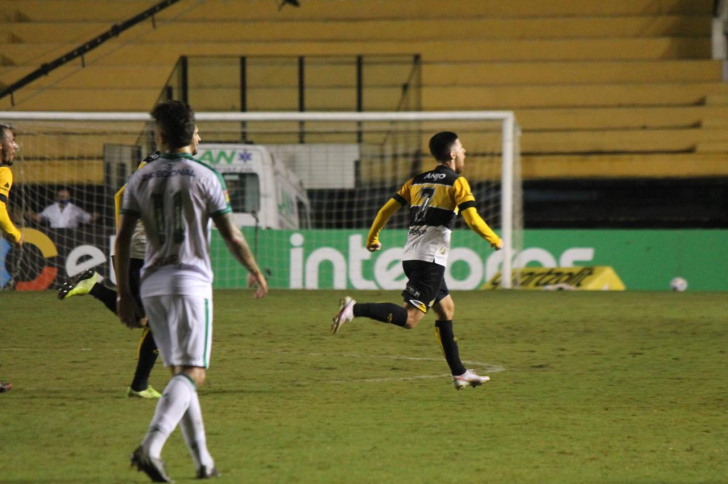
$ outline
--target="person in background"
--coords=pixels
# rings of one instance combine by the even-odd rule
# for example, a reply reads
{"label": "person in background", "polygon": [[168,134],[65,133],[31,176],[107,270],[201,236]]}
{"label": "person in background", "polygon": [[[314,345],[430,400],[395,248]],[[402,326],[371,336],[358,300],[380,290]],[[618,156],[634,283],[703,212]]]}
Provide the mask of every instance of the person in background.
{"label": "person in background", "polygon": [[49,223],[51,228],[61,229],[70,228],[76,228],[81,224],[87,224],[95,222],[100,217],[97,212],[90,214],[71,202],[71,197],[69,189],[60,189],[57,194],[57,198],[56,202],[48,206],[39,214],[33,212],[29,212],[29,218],[37,223]]}

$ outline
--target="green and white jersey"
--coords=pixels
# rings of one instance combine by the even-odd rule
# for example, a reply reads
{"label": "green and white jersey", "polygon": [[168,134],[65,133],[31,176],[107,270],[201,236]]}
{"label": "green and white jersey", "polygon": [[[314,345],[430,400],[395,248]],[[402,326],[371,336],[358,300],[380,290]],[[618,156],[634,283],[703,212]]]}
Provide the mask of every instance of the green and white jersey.
{"label": "green and white jersey", "polygon": [[211,218],[217,215],[231,212],[226,187],[222,178],[215,170],[185,153],[163,153],[158,160],[139,169],[129,178],[122,204],[121,213],[139,216],[147,235],[145,262],[142,272],[142,296],[176,295],[194,295],[211,298],[213,275],[210,258],[210,240]]}

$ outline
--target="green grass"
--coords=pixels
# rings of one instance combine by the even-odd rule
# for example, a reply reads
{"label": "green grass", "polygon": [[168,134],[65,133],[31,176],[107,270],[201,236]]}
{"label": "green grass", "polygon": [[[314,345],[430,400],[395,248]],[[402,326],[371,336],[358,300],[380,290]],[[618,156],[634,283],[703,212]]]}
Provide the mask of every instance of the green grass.
{"label": "green grass", "polygon": [[[432,314],[413,331],[360,319],[346,325],[335,338],[327,331],[341,291],[275,292],[262,301],[253,301],[247,291],[218,291],[215,295],[214,346],[207,384],[200,391],[210,450],[224,475],[220,483],[723,483],[728,481],[728,312],[728,293],[539,293],[479,292],[455,293],[456,309],[455,328],[463,358],[478,371],[489,368],[492,381],[481,388],[454,392],[433,334]],[[16,388],[0,397],[0,483],[106,483],[147,482],[146,476],[129,470],[128,456],[141,439],[155,409],[153,403],[123,397],[132,375],[139,332],[126,330],[91,296],[58,302],[53,294],[1,293],[0,378],[12,381]],[[168,469],[177,482],[193,482],[194,470],[180,433],[176,431],[163,450]],[[366,292],[353,294],[362,301],[401,300],[396,292]],[[169,378],[160,361],[152,376],[152,384],[161,391]]]}

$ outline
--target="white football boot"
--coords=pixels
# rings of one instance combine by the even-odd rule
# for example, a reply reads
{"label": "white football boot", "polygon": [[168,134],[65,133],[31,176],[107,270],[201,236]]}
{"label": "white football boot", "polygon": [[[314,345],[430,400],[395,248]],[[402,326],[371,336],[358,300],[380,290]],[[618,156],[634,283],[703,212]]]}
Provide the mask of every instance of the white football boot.
{"label": "white football boot", "polygon": [[354,319],[353,308],[356,303],[356,301],[350,297],[347,296],[340,301],[340,305],[339,312],[334,316],[332,325],[331,326],[331,333],[336,334],[340,328],[344,323],[352,321]]}
{"label": "white football boot", "polygon": [[480,376],[475,373],[474,370],[467,370],[464,374],[457,376],[452,376],[453,383],[456,390],[461,390],[467,387],[477,387],[490,380],[489,376]]}

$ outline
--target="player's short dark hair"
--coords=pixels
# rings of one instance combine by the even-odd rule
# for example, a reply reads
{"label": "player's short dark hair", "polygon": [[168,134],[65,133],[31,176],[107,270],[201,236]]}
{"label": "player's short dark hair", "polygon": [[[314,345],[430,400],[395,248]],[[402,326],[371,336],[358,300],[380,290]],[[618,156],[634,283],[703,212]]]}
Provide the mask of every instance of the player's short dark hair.
{"label": "player's short dark hair", "polygon": [[451,158],[450,153],[451,153],[453,145],[458,138],[457,133],[446,131],[435,134],[429,141],[429,148],[432,155],[438,162],[448,162]]}
{"label": "player's short dark hair", "polygon": [[196,124],[194,111],[188,104],[180,101],[171,100],[160,103],[153,110],[151,114],[155,121],[169,149],[175,149],[191,145],[192,143]]}
{"label": "player's short dark hair", "polygon": [[4,140],[7,135],[8,132],[12,133],[15,131],[14,130],[11,125],[0,123],[0,140]]}

